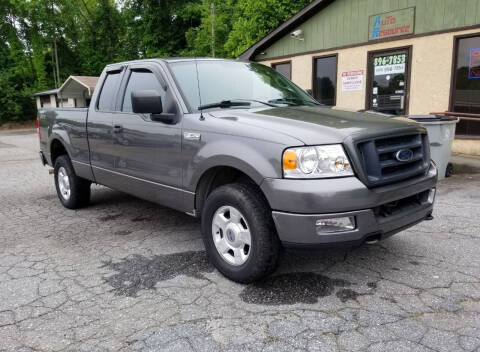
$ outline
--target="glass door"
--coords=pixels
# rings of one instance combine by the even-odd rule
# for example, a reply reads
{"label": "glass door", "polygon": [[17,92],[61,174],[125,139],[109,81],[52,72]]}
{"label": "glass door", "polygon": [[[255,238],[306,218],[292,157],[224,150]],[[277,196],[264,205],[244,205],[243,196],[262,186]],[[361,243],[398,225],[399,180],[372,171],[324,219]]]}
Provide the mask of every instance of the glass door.
{"label": "glass door", "polygon": [[456,131],[456,135],[473,136],[480,136],[480,35],[458,38],[456,44],[454,75],[452,86],[451,105],[450,110],[457,112],[471,114],[470,119],[478,119],[478,121],[472,120],[462,120],[457,124]]}
{"label": "glass door", "polygon": [[396,115],[404,115],[407,113],[408,99],[408,75],[409,49],[395,51],[370,53],[369,58],[369,80],[368,109]]}

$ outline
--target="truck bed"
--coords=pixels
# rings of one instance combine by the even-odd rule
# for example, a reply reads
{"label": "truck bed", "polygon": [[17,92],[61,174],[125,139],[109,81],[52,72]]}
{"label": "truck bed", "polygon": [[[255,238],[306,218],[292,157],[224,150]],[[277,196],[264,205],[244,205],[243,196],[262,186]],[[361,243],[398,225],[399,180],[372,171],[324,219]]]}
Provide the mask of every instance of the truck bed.
{"label": "truck bed", "polygon": [[89,159],[87,133],[87,124],[88,108],[47,108],[38,110],[40,149],[45,157],[47,164],[53,166],[51,155],[52,153],[52,135],[54,134],[61,139],[62,144],[68,148],[69,155],[75,160],[78,160],[89,163]]}

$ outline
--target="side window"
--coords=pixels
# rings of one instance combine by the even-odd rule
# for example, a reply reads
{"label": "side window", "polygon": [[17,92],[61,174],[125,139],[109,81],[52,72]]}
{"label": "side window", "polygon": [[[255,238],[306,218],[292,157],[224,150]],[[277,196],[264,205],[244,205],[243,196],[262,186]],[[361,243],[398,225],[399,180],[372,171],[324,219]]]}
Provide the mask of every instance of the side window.
{"label": "side window", "polygon": [[278,63],[272,64],[272,68],[283,75],[288,79],[291,80],[291,62],[285,62],[281,63]]}
{"label": "side window", "polygon": [[321,103],[328,106],[334,106],[336,103],[337,67],[337,55],[324,57],[314,59],[313,94],[316,100]]}
{"label": "side window", "polygon": [[138,90],[155,90],[159,92],[161,96],[163,102],[165,105],[165,98],[166,94],[156,76],[152,72],[144,70],[137,71],[132,71],[126,88],[122,107],[122,111],[127,112],[133,112],[132,108],[131,93]]}
{"label": "side window", "polygon": [[110,111],[114,109],[115,101],[114,101],[118,87],[118,84],[121,77],[121,72],[116,72],[108,73],[106,77],[99,97],[98,106],[98,110],[103,111]]}

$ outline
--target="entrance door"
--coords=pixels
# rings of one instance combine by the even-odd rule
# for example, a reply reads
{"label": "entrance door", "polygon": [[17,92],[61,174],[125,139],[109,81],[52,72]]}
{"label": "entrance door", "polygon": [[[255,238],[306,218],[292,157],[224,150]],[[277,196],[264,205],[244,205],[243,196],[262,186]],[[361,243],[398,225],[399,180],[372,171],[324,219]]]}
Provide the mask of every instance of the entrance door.
{"label": "entrance door", "polygon": [[367,105],[368,109],[396,115],[404,115],[408,113],[408,94],[409,74],[408,70],[410,57],[409,49],[398,50],[378,52],[371,52],[369,55],[369,81],[367,99]]}
{"label": "entrance door", "polygon": [[450,107],[450,111],[469,114],[469,119],[461,120],[456,127],[456,132],[457,136],[480,136],[480,34],[468,37],[460,37],[456,39],[455,48],[455,58]]}

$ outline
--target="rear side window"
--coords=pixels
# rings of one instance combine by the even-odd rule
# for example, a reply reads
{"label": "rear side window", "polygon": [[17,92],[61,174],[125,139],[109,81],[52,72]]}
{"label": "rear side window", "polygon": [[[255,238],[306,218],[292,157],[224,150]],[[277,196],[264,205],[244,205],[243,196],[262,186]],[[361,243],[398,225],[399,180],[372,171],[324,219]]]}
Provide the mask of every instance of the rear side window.
{"label": "rear side window", "polygon": [[131,95],[133,91],[144,90],[154,90],[160,93],[163,103],[165,103],[165,98],[166,94],[156,76],[152,72],[145,70],[139,71],[132,71],[126,88],[122,107],[122,111],[127,112],[133,112],[132,105]]}
{"label": "rear side window", "polygon": [[114,101],[118,87],[118,84],[121,77],[121,72],[113,72],[107,74],[106,78],[101,91],[98,104],[98,110],[105,111],[110,111],[114,110],[115,101]]}

